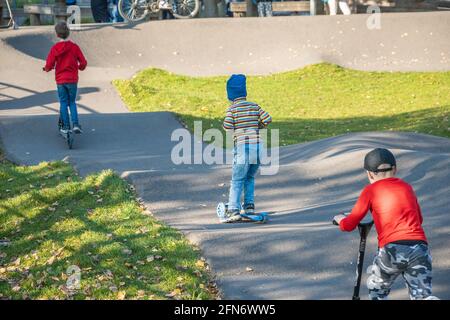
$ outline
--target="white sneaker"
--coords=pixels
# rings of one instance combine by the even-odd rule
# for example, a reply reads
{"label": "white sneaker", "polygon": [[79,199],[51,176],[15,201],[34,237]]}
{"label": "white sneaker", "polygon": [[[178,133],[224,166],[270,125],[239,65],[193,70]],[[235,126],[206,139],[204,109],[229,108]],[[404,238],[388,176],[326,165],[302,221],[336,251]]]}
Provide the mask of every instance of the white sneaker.
{"label": "white sneaker", "polygon": [[69,131],[70,130],[66,129],[61,128],[60,131],[60,133],[66,135]]}
{"label": "white sneaker", "polygon": [[75,125],[73,128],[73,132],[77,134],[81,134],[82,132],[82,130],[80,126],[79,125]]}

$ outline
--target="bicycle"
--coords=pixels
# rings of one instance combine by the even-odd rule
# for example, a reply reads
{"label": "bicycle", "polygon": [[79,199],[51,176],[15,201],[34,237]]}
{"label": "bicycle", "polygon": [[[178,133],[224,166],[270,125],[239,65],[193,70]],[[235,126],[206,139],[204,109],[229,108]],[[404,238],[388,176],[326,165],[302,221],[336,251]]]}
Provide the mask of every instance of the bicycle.
{"label": "bicycle", "polygon": [[195,17],[198,13],[200,9],[200,0],[167,0],[168,4],[162,8],[160,6],[160,0],[119,0],[118,5],[118,9],[119,13],[123,18],[126,21],[136,22],[142,20],[150,14],[153,13],[157,13],[161,10],[169,10],[175,18],[184,19]]}

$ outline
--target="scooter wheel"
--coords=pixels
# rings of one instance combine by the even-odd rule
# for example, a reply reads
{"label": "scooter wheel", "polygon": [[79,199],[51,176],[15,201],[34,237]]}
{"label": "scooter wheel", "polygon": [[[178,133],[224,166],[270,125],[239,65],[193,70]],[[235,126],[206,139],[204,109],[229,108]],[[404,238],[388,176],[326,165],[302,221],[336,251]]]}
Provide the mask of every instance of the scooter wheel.
{"label": "scooter wheel", "polygon": [[68,145],[69,149],[72,149],[73,147],[73,140],[74,140],[70,133],[68,133],[67,140]]}

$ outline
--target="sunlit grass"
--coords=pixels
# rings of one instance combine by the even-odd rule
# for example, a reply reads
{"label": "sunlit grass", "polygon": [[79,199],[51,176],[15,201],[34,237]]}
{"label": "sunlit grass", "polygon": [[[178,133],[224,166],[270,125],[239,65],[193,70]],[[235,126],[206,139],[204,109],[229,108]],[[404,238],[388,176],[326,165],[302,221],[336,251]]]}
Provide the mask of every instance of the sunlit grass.
{"label": "sunlit grass", "polygon": [[[215,292],[205,264],[201,259],[199,251],[187,242],[181,233],[160,223],[141,207],[136,200],[133,188],[109,170],[83,178],[77,176],[70,165],[61,162],[40,164],[32,167],[17,166],[2,160],[0,167],[0,298],[15,299],[207,299],[215,298]],[[76,290],[68,290],[67,281],[72,274],[69,269],[72,265],[81,270],[81,287]]]}
{"label": "sunlit grass", "polygon": [[[280,144],[284,145],[314,140],[350,132],[395,130],[400,131],[417,132],[446,137],[450,136],[449,114],[450,110],[450,72],[366,72],[347,69],[331,64],[323,63],[306,67],[295,71],[265,76],[252,76],[248,78],[248,99],[257,103],[271,114],[274,120],[271,127],[280,129]],[[213,127],[220,129],[228,103],[225,88],[227,77],[192,77],[176,75],[157,69],[146,69],[129,80],[115,80],[114,84],[130,110],[138,112],[165,111],[173,112],[192,130],[194,121],[203,120],[203,130]]]}

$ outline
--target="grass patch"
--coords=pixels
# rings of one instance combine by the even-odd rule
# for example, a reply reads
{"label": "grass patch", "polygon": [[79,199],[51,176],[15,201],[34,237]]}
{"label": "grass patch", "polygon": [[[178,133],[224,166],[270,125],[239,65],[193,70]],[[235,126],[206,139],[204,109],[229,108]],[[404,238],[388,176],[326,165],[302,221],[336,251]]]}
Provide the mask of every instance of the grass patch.
{"label": "grass patch", "polygon": [[[0,164],[0,299],[210,299],[215,297],[214,287],[198,250],[190,245],[181,233],[160,223],[140,207],[131,186],[110,171],[106,171],[83,178],[78,177],[71,166],[62,162],[46,163],[31,167],[17,166],[2,160]],[[69,285],[79,267],[81,277],[80,288],[75,290]]]}
{"label": "grass patch", "polygon": [[[284,145],[309,141],[351,132],[394,130],[425,133],[439,136],[450,137],[449,119],[450,107],[450,72],[366,72],[347,69],[331,64],[323,63],[306,67],[295,71],[265,76],[252,76],[248,78],[248,99],[259,104],[273,116],[272,128],[278,128],[280,132],[280,144]],[[225,111],[228,106],[225,88],[227,77],[191,77],[176,75],[157,69],[148,69],[138,73],[130,80],[114,80],[114,84],[129,109],[136,112],[167,111],[173,112],[192,130],[194,121],[203,120],[203,130],[213,127],[221,129]]]}

